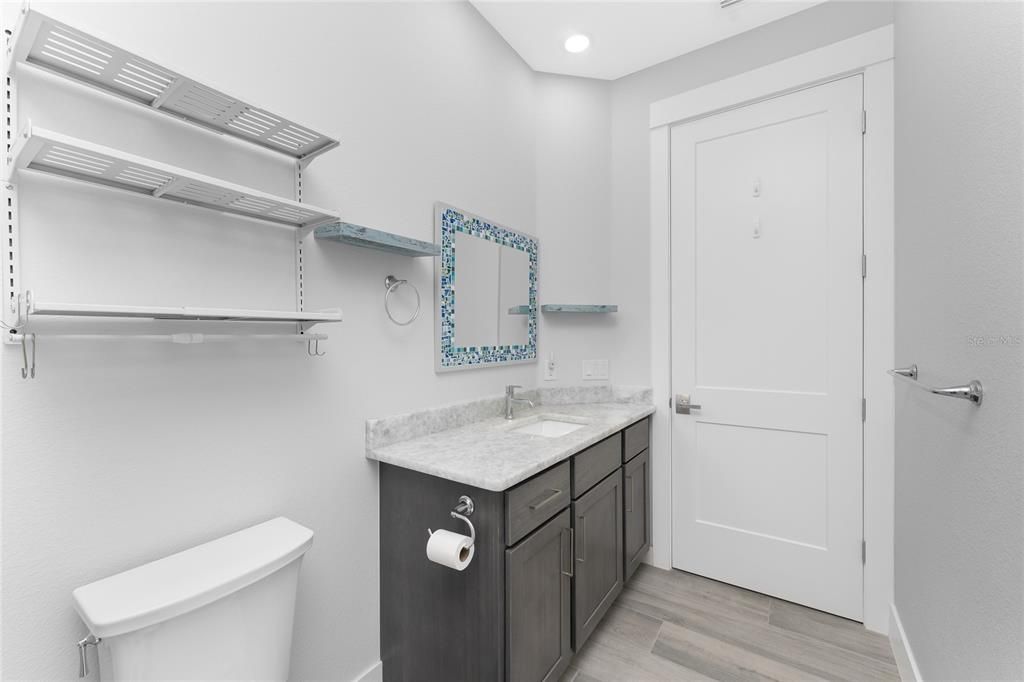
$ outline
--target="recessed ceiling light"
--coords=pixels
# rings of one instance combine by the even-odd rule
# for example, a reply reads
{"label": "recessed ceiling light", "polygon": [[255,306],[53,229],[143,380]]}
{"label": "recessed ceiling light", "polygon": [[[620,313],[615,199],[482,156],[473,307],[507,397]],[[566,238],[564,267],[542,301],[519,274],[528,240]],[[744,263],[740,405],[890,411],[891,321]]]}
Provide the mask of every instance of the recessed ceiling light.
{"label": "recessed ceiling light", "polygon": [[564,44],[566,50],[571,53],[579,53],[585,51],[590,46],[590,40],[587,35],[580,34],[576,34],[569,37]]}

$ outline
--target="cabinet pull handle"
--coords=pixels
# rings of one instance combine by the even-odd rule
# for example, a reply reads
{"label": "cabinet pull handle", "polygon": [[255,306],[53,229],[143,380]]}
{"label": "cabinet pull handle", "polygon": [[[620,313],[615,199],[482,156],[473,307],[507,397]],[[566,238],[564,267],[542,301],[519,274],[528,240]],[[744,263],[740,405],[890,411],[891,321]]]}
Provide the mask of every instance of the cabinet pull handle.
{"label": "cabinet pull handle", "polygon": [[[574,563],[572,560],[575,552],[574,531],[570,526],[562,529],[561,537],[565,538],[565,531],[568,531],[569,535],[569,551],[568,555],[570,560],[568,571],[563,568],[561,574],[571,578],[574,577]],[[561,554],[565,555],[564,550]]]}
{"label": "cabinet pull handle", "polygon": [[562,494],[562,490],[558,489],[551,489],[551,494],[542,500],[529,505],[530,511],[535,511],[545,506],[555,500]]}
{"label": "cabinet pull handle", "polygon": [[[578,516],[582,539],[580,544],[581,548],[581,555],[575,559],[581,563],[585,563],[586,537],[586,516]],[[574,541],[574,556],[575,554],[575,543]]]}
{"label": "cabinet pull handle", "polygon": [[634,496],[633,483],[633,477],[628,474],[625,478],[627,493],[626,513],[633,513],[633,500]]}

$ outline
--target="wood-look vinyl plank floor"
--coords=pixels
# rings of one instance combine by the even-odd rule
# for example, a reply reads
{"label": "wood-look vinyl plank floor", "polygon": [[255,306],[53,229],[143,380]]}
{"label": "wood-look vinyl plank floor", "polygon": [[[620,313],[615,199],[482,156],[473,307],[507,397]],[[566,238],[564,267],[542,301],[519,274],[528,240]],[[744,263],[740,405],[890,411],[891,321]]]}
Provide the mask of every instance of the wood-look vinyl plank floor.
{"label": "wood-look vinyl plank floor", "polygon": [[852,682],[898,682],[899,678],[887,637],[866,631],[862,624],[681,571],[666,571],[642,565],[593,635],[578,653],[561,682],[605,682],[719,680],[731,681],[774,680],[781,682],[813,680],[848,680]]}

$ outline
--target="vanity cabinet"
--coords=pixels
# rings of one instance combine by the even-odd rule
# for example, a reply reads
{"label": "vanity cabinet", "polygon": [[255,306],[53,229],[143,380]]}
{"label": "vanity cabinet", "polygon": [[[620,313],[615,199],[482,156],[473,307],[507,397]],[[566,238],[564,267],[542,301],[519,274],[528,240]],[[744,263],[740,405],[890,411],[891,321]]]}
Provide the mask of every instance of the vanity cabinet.
{"label": "vanity cabinet", "polygon": [[575,543],[575,573],[573,583],[574,611],[574,649],[579,650],[595,629],[604,615],[621,592],[624,584],[623,539],[622,472],[617,466],[614,471],[594,487],[572,502]]}
{"label": "vanity cabinet", "polygon": [[[650,546],[648,422],[646,418],[504,491],[491,491],[384,463],[380,465],[380,536],[381,654],[384,681],[556,682],[570,665],[573,656],[593,633]],[[461,572],[430,562],[425,555],[428,528],[446,528],[464,533],[464,526],[448,515],[463,494],[472,498],[475,508],[470,517],[476,532],[474,560]]]}
{"label": "vanity cabinet", "polygon": [[625,579],[629,580],[640,565],[650,546],[651,531],[650,524],[650,453],[646,449],[623,465],[624,481],[624,547]]}
{"label": "vanity cabinet", "polygon": [[573,563],[570,512],[566,509],[521,542],[506,551],[507,610],[506,615],[508,679],[512,681],[557,681],[569,666],[573,653],[571,642],[571,583]]}

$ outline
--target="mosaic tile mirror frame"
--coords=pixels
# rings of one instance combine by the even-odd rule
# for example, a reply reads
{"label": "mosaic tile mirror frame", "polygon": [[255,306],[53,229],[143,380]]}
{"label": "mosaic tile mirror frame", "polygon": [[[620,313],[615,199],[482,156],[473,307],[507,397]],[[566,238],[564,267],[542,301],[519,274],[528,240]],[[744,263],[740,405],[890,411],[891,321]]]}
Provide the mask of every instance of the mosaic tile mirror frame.
{"label": "mosaic tile mirror frame", "polygon": [[443,372],[537,361],[537,320],[538,239],[447,204],[437,203],[435,207],[435,230],[442,254],[435,261],[435,290],[438,307],[435,312],[436,372]]}

